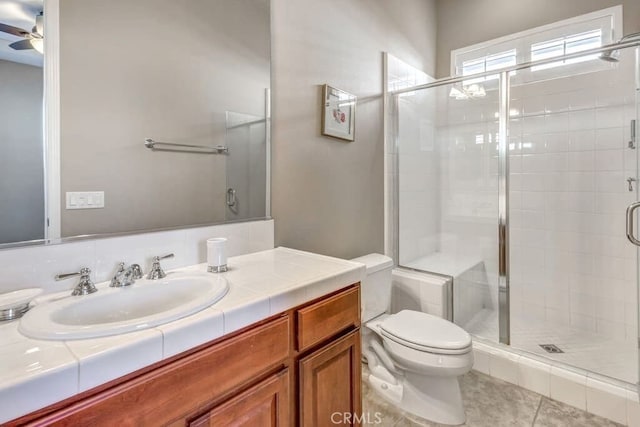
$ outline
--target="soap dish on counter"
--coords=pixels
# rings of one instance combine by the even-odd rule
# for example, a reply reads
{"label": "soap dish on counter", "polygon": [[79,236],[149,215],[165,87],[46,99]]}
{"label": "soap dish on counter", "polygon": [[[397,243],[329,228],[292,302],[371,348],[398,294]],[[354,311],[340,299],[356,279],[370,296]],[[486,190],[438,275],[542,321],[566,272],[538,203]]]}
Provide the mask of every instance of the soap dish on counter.
{"label": "soap dish on counter", "polygon": [[14,291],[2,294],[0,294],[0,321],[4,321],[13,320],[22,317],[29,309],[29,303],[44,291],[40,288],[29,288]]}

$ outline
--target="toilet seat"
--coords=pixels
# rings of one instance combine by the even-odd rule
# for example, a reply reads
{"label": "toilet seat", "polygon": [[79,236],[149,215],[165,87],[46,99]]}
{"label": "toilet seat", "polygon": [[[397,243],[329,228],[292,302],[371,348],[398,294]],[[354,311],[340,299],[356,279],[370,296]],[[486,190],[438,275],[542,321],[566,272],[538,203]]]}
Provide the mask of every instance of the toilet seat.
{"label": "toilet seat", "polygon": [[444,319],[425,313],[408,310],[404,310],[396,314],[386,317],[379,325],[380,334],[384,337],[402,345],[418,351],[446,355],[457,355],[471,352],[471,336],[460,327]]}

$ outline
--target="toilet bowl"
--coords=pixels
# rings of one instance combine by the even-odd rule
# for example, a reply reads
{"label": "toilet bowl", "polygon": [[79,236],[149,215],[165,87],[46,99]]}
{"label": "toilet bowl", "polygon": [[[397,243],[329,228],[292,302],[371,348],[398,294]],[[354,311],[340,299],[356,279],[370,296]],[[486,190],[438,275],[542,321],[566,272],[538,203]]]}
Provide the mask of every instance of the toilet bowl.
{"label": "toilet bowl", "polygon": [[373,390],[405,411],[429,420],[444,424],[456,425],[465,423],[465,415],[458,381],[458,377],[468,372],[473,364],[471,336],[460,327],[442,318],[418,311],[403,309],[396,313],[388,313],[391,297],[393,263],[390,258],[376,253],[352,260],[367,265],[367,276],[361,285],[363,335],[363,357],[369,365],[370,374],[367,379]]}

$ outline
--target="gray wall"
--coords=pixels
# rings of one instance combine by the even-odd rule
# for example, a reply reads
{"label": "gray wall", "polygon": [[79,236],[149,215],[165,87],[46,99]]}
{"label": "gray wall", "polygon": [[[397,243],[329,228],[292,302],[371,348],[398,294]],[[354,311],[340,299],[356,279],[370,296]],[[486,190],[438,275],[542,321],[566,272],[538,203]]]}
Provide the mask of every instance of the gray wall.
{"label": "gray wall", "polygon": [[[225,217],[226,156],[159,152],[153,152],[143,147],[143,140],[148,137],[161,141],[208,145],[225,144],[225,110],[264,116],[265,90],[270,84],[269,2],[262,0],[211,1],[207,0],[63,0],[60,5],[61,49],[61,147],[62,236],[138,230],[222,221]],[[105,209],[64,210],[66,191],[105,191]]]}
{"label": "gray wall", "polygon": [[[387,51],[416,67],[432,74],[435,68],[435,2],[428,0],[295,0],[272,0],[273,57],[272,210],[276,223],[276,244],[347,258],[384,250],[384,164],[382,95],[383,79],[382,51]],[[325,83],[358,95],[355,142],[343,142],[320,135],[321,99],[321,85]]]}
{"label": "gray wall", "polygon": [[640,31],[640,0],[437,0],[437,20],[439,24],[437,38],[437,78],[450,76],[450,54],[453,50],[525,30],[620,4],[623,4],[624,24],[624,32],[627,34]]}
{"label": "gray wall", "polygon": [[0,62],[0,243],[40,239],[44,238],[44,188],[43,165],[43,77],[42,68],[1,60]]}

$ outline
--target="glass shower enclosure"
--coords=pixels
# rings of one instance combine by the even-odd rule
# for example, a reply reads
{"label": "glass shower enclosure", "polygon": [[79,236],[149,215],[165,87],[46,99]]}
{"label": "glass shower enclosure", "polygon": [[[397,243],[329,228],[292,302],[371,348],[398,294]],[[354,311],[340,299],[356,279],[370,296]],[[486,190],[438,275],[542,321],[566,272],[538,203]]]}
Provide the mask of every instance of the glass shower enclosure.
{"label": "glass shower enclosure", "polygon": [[638,250],[627,238],[626,207],[638,200],[638,41],[617,44],[616,62],[601,60],[602,48],[468,76],[449,78],[390,92],[387,101],[397,155],[395,249],[398,265],[412,269],[453,277],[453,320],[480,340],[510,345],[516,349],[630,383],[638,382]]}

